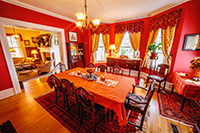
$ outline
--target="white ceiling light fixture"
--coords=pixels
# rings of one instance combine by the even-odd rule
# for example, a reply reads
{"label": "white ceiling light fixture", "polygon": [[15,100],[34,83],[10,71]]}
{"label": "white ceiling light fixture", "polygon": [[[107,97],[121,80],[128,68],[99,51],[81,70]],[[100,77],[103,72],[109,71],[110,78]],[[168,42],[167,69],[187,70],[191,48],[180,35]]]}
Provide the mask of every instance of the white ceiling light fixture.
{"label": "white ceiling light fixture", "polygon": [[85,29],[87,30],[90,25],[90,28],[95,29],[100,25],[100,19],[93,19],[92,22],[89,22],[88,20],[87,11],[87,7],[86,0],[85,0],[85,4],[84,9],[85,7],[85,13],[81,13],[80,11],[80,13],[76,13],[77,21],[76,23],[75,21],[76,26],[83,32],[84,28]]}

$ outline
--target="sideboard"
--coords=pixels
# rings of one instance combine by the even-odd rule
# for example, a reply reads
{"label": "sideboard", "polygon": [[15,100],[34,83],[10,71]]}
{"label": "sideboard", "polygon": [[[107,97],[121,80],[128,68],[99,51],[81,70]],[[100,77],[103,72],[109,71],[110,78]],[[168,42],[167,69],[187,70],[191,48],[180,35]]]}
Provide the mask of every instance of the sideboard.
{"label": "sideboard", "polygon": [[129,75],[130,77],[131,70],[137,70],[138,72],[138,80],[140,76],[141,62],[143,61],[140,59],[124,59],[116,58],[108,57],[107,60],[107,66],[113,67],[114,66],[120,66],[118,67],[129,69]]}

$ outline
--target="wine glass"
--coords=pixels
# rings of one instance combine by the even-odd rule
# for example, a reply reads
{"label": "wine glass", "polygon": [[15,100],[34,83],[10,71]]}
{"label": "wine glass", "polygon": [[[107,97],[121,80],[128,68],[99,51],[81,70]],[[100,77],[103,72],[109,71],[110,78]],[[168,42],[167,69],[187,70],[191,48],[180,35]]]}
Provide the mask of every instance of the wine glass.
{"label": "wine glass", "polygon": [[138,59],[140,55],[140,51],[138,50],[136,51],[135,52],[135,57]]}

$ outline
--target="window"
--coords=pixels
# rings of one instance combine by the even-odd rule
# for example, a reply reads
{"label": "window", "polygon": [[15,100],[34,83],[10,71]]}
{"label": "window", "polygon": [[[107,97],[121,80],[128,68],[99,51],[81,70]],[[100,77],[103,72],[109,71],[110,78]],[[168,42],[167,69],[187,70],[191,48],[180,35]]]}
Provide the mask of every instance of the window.
{"label": "window", "polygon": [[24,56],[21,45],[20,44],[18,40],[17,39],[17,38],[11,36],[7,36],[8,43],[10,48],[12,48],[16,51],[11,53],[12,55],[12,57],[24,57]]}
{"label": "window", "polygon": [[[164,63],[164,56],[162,52],[162,49],[160,50],[157,49],[158,57],[157,64],[161,64]],[[161,43],[161,29],[159,29],[157,37],[155,41],[156,45],[157,44]]]}
{"label": "window", "polygon": [[98,62],[104,62],[105,60],[105,50],[103,42],[102,34],[100,34],[99,41],[99,43],[97,51],[95,53],[95,61]]}
{"label": "window", "polygon": [[129,37],[129,33],[127,31],[124,35],[121,46],[120,45],[119,54],[121,55],[125,55],[129,57],[129,58],[133,58],[133,55],[134,51],[131,45]]}

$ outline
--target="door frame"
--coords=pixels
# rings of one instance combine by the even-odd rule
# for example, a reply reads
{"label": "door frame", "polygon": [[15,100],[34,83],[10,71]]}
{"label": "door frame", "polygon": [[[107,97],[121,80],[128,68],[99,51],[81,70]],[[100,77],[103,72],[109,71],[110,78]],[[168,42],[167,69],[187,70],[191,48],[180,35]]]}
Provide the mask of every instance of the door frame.
{"label": "door frame", "polygon": [[[11,79],[13,86],[13,88],[8,88],[13,90],[9,91],[9,93],[6,93],[0,94],[0,96],[5,98],[6,97],[16,94],[20,93],[21,92],[21,88],[20,87],[19,82],[12,58],[7,39],[6,34],[4,27],[4,25],[9,25],[22,27],[27,28],[31,28],[40,30],[44,30],[49,31],[58,32],[59,42],[60,46],[59,46],[61,58],[61,62],[65,64],[67,67],[68,68],[67,58],[67,54],[65,40],[65,33],[64,29],[60,28],[57,28],[49,26],[39,24],[31,23],[29,22],[12,19],[1,17],[0,18],[0,36],[1,44],[5,58],[8,68]],[[0,92],[1,93],[1,91]]]}

